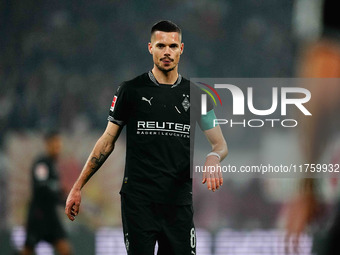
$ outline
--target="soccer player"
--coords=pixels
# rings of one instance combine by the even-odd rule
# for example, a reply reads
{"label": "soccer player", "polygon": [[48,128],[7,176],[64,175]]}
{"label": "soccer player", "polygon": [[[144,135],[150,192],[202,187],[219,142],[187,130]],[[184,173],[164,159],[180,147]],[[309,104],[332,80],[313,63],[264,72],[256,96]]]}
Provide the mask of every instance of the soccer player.
{"label": "soccer player", "polygon": [[[178,73],[178,65],[184,46],[181,40],[181,30],[177,25],[169,21],[160,21],[151,28],[151,41],[148,45],[149,51],[153,58],[154,65],[152,70],[120,85],[113,99],[109,115],[107,128],[94,147],[78,179],[75,183],[67,199],[65,212],[72,222],[78,214],[81,201],[81,189],[105,161],[112,151],[122,128],[126,124],[127,132],[127,141],[126,164],[121,192],[121,205],[124,236],[127,254],[153,255],[156,242],[158,242],[158,255],[170,254],[174,255],[185,254],[196,254],[196,238],[193,220],[192,197],[192,180],[190,176],[190,134],[194,129],[194,125],[190,123],[190,119],[197,119],[212,146],[212,151],[207,155],[205,166],[217,166],[227,154],[227,146],[219,126],[213,127],[211,120],[214,114],[210,106],[208,114],[201,119],[200,113],[190,116],[190,107],[194,104],[190,97],[190,82]],[[207,173],[203,178],[202,183],[207,183],[208,189],[214,191],[222,185],[223,181],[222,176],[215,173]]]}
{"label": "soccer player", "polygon": [[50,131],[45,135],[46,155],[39,157],[34,163],[32,169],[32,190],[33,194],[29,209],[26,233],[26,239],[24,248],[21,254],[26,255],[33,254],[35,247],[39,241],[44,240],[52,244],[57,252],[61,255],[71,255],[71,247],[66,238],[65,232],[57,213],[57,205],[62,202],[62,194],[60,186],[58,172],[56,166],[56,162],[60,154],[62,147],[61,137],[57,131]]}

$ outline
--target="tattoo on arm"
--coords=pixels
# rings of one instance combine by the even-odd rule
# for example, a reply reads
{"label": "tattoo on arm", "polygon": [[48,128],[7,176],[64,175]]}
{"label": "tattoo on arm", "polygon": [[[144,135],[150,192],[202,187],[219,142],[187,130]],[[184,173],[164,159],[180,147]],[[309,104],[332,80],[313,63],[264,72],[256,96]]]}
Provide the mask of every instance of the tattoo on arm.
{"label": "tattoo on arm", "polygon": [[106,133],[106,134],[114,138],[115,138],[115,136],[107,132]]}
{"label": "tattoo on arm", "polygon": [[100,153],[100,156],[98,157],[95,156],[90,160],[91,168],[90,172],[86,179],[86,182],[91,178],[102,165],[108,157],[110,153]]}

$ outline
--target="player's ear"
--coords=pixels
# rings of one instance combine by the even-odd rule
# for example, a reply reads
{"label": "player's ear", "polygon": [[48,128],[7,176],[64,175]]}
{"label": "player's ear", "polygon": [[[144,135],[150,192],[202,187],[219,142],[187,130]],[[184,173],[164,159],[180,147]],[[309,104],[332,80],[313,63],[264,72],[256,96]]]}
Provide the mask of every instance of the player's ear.
{"label": "player's ear", "polygon": [[184,43],[181,43],[181,53],[179,54],[182,54],[184,49]]}
{"label": "player's ear", "polygon": [[151,42],[149,42],[148,45],[148,49],[150,54],[153,54],[153,48]]}

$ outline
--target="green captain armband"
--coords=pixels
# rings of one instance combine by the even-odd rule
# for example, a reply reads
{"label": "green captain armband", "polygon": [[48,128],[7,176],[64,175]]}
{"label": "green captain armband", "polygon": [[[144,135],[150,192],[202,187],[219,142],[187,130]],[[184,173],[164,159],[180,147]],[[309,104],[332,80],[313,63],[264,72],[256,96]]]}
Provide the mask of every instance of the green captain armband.
{"label": "green captain armband", "polygon": [[214,121],[216,118],[216,116],[214,110],[210,110],[206,115],[201,115],[201,125],[200,125],[203,131],[211,129],[215,127],[214,125]]}

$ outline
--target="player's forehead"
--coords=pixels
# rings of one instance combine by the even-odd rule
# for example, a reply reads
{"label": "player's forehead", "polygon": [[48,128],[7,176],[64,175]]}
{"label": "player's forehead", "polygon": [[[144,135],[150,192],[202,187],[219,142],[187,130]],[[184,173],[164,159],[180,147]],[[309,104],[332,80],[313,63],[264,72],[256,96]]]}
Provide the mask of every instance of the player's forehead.
{"label": "player's forehead", "polygon": [[181,42],[181,37],[179,33],[177,32],[171,32],[155,31],[152,36],[151,38],[151,42],[154,43],[159,43],[170,44],[175,43],[180,44]]}

